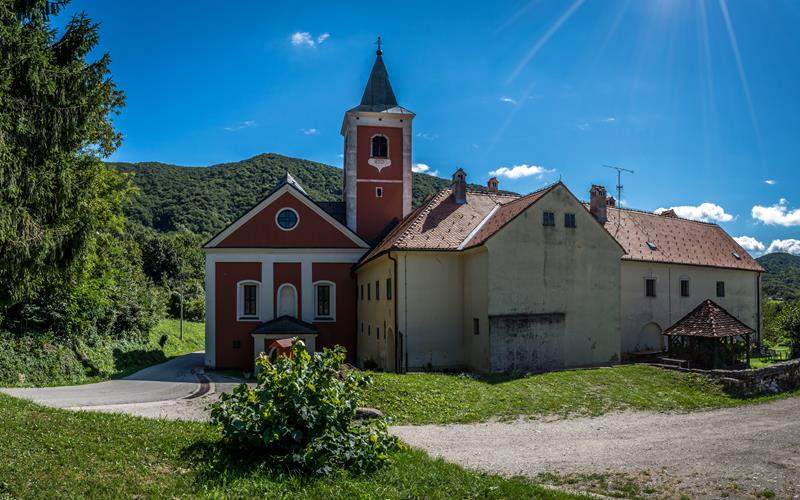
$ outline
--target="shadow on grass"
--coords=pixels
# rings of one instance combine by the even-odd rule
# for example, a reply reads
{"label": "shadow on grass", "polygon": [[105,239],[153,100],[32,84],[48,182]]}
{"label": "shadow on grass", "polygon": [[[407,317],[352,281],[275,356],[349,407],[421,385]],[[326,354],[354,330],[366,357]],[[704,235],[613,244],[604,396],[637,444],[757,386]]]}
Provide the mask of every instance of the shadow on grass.
{"label": "shadow on grass", "polygon": [[127,351],[119,349],[114,349],[113,352],[114,363],[117,371],[112,378],[117,379],[122,378],[148,367],[166,362],[169,358],[165,356],[163,351],[156,349],[139,349]]}

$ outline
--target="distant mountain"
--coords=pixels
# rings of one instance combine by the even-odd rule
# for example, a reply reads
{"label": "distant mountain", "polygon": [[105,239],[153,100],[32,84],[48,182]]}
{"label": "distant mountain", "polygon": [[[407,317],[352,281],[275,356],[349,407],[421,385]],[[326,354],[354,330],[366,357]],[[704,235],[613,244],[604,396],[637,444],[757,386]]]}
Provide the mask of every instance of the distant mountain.
{"label": "distant mountain", "polygon": [[800,300],[800,256],[796,256],[788,253],[771,253],[755,259],[766,271],[763,276],[762,285],[763,291],[765,295],[773,299],[794,300]]}
{"label": "distant mountain", "polygon": [[[219,164],[207,167],[186,167],[154,162],[132,163],[109,163],[122,172],[134,173],[133,181],[141,192],[126,211],[129,219],[162,232],[185,229],[198,233],[216,233],[258,203],[275,185],[287,171],[298,180],[312,198],[318,201],[334,201],[342,199],[342,169],[316,162],[269,153],[238,162]],[[437,192],[450,184],[448,180],[423,174],[413,174],[413,202],[416,207],[427,195]]]}

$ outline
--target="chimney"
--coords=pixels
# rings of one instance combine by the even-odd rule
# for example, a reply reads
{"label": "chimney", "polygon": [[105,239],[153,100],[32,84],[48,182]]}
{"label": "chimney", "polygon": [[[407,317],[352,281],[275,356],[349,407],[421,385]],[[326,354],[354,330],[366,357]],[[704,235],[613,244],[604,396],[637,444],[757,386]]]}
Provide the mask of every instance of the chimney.
{"label": "chimney", "polygon": [[612,196],[608,196],[606,200],[606,203],[607,207],[615,208],[616,206],[616,199]]}
{"label": "chimney", "polygon": [[460,205],[466,203],[466,173],[463,169],[459,168],[453,175],[451,187],[452,185],[453,192],[453,198],[456,204]]}
{"label": "chimney", "polygon": [[498,191],[499,182],[497,178],[493,177],[488,180],[487,184],[488,190],[491,193],[497,193]]}
{"label": "chimney", "polygon": [[607,222],[607,213],[606,190],[603,186],[597,185],[592,185],[590,192],[590,212],[595,219],[602,223]]}

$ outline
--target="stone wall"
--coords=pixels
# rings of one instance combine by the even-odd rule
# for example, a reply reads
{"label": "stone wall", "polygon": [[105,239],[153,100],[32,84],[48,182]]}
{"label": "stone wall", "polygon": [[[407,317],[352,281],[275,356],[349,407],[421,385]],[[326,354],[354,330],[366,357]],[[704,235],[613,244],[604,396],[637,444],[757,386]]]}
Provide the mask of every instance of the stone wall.
{"label": "stone wall", "polygon": [[744,397],[767,393],[775,393],[800,387],[800,359],[794,359],[762,368],[742,370],[708,370],[677,368],[673,366],[657,365],[666,368],[681,371],[700,374],[711,377],[720,381],[727,391]]}

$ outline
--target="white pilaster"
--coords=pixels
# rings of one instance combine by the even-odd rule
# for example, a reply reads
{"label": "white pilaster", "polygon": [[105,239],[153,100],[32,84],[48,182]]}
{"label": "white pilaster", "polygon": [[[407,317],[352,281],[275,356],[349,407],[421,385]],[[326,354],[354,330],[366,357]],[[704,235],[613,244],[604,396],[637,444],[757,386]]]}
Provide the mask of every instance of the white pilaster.
{"label": "white pilaster", "polygon": [[344,200],[346,208],[346,224],[349,229],[356,233],[357,209],[357,133],[356,120],[348,113],[346,120],[348,120],[346,136],[346,143],[344,163]]}
{"label": "white pilaster", "polygon": [[205,314],[206,318],[205,325],[205,365],[210,368],[216,367],[215,345],[215,259],[206,253],[205,260]]}
{"label": "white pilaster", "polygon": [[410,214],[412,205],[412,199],[413,189],[412,182],[412,142],[413,138],[412,129],[411,118],[408,118],[403,127],[403,213],[404,218]]}
{"label": "white pilaster", "polygon": [[301,317],[303,321],[309,322],[313,322],[314,318],[313,291],[312,261],[304,260],[301,263],[301,292],[302,296],[301,303]]}
{"label": "white pilaster", "polygon": [[273,268],[274,258],[271,256],[264,256],[261,261],[262,266],[261,273],[261,300],[260,309],[262,312],[259,319],[264,322],[274,319],[274,302],[273,298],[274,290],[274,273]]}

